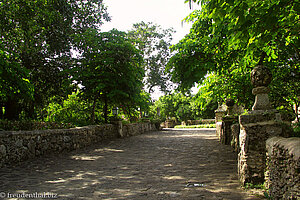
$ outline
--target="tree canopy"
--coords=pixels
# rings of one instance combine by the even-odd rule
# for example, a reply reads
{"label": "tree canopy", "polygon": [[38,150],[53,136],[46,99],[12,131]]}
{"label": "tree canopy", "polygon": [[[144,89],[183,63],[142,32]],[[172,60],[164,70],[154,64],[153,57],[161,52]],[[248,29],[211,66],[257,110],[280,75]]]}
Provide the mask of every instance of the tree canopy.
{"label": "tree canopy", "polygon": [[143,52],[143,56],[145,61],[144,66],[146,74],[145,81],[145,85],[149,92],[153,92],[153,89],[156,85],[162,92],[167,92],[171,89],[170,86],[170,79],[169,74],[165,72],[165,68],[168,61],[171,55],[169,47],[171,46],[172,35],[175,31],[171,28],[167,29],[163,29],[162,27],[151,22],[146,23],[142,21],[142,22],[134,24],[132,29],[128,33],[130,38],[136,40],[136,44],[137,48]]}
{"label": "tree canopy", "polygon": [[[96,28],[100,27],[103,21],[110,20],[102,0],[81,1],[75,0],[62,0],[46,1],[42,0],[30,1],[5,0],[0,2],[0,55],[1,55],[0,80],[1,85],[0,100],[1,107],[5,107],[6,112],[4,114],[6,119],[18,119],[21,112],[24,112],[27,117],[31,118],[35,118],[35,109],[41,110],[48,102],[51,96],[56,95],[63,96],[71,92],[70,87],[71,84],[69,74],[67,70],[72,67],[71,49],[79,49],[75,45],[73,39],[75,35],[82,34],[89,28]],[[2,116],[2,108],[0,113]]]}
{"label": "tree canopy", "polygon": [[97,101],[101,99],[104,104],[105,121],[107,122],[107,116],[108,112],[107,109],[108,103],[118,105],[125,104],[134,100],[139,95],[143,85],[142,82],[144,75],[144,71],[142,67],[143,59],[139,50],[134,47],[132,42],[127,38],[127,34],[125,32],[121,32],[114,29],[108,32],[104,32],[98,33],[96,29],[91,29],[81,36],[85,42],[83,45],[85,49],[81,59],[80,59],[78,67],[75,68],[75,74],[74,78],[78,83],[82,85],[81,89],[85,97],[93,101],[92,122],[94,121],[94,112]]}
{"label": "tree canopy", "polygon": [[[172,76],[172,80],[180,85],[180,89],[189,88],[196,82],[202,82],[206,77],[206,73],[214,73],[220,81],[219,87],[224,88],[218,96],[223,98],[231,97],[248,108],[250,107],[251,97],[250,71],[258,64],[264,64],[272,71],[274,79],[270,86],[274,104],[277,107],[282,105],[293,104],[299,105],[299,82],[300,78],[299,55],[299,13],[300,9],[299,4],[294,1],[287,0],[247,1],[215,0],[192,0],[201,5],[202,9],[192,12],[184,21],[194,22],[189,34],[177,44],[171,47],[175,54],[170,60],[168,64],[168,69]],[[193,2],[188,0],[186,2]]]}

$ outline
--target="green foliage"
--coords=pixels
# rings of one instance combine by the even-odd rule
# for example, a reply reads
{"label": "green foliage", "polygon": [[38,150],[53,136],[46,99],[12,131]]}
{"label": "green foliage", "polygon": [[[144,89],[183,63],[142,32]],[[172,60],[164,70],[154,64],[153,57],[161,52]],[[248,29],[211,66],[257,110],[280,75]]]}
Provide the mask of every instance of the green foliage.
{"label": "green foliage", "polygon": [[246,183],[245,185],[245,189],[265,189],[265,188],[264,184],[255,184],[257,185],[250,183]]}
{"label": "green foliage", "polygon": [[200,125],[187,125],[189,126],[179,125],[178,125],[173,128],[216,128],[216,125],[214,124],[202,124]]}
{"label": "green foliage", "polygon": [[217,80],[213,81],[220,87],[216,87],[213,95],[218,101],[222,102],[226,98],[232,98],[249,109],[253,101],[253,96],[251,95],[250,72],[257,64],[263,64],[269,67],[273,73],[274,81],[270,84],[271,92],[271,97],[275,107],[282,106],[291,109],[293,104],[299,106],[299,84],[300,80],[299,53],[299,5],[294,1],[283,0],[267,1],[196,0],[192,1],[201,4],[201,11],[193,11],[184,21],[193,22],[193,26],[188,35],[177,44],[171,47],[175,54],[170,60],[168,64],[168,69],[172,76],[172,80],[179,84],[179,89],[183,90],[192,86],[195,82],[202,83],[208,73],[214,73]]}
{"label": "green foliage", "polygon": [[0,55],[1,59],[0,66],[0,106],[5,108],[4,118],[9,119],[18,119],[21,112],[25,113],[27,118],[37,118],[37,114],[49,103],[49,99],[53,96],[60,96],[64,97],[71,93],[72,88],[71,86],[69,70],[73,66],[73,61],[71,55],[71,49],[80,49],[73,41],[74,35],[79,35],[89,28],[98,28],[102,24],[104,20],[109,20],[106,10],[102,0],[78,1],[80,0],[60,0],[46,1],[42,0],[30,1],[5,0],[0,3]]}
{"label": "green foliage", "polygon": [[[151,116],[156,116],[162,121],[166,121],[165,120],[170,118],[174,118],[178,121],[183,121],[196,119],[203,118],[214,118],[214,111],[217,106],[217,102],[207,96],[203,98],[197,95],[195,96],[187,95],[180,93],[171,93],[173,94],[166,95],[159,98],[159,100],[154,103],[151,107]],[[160,115],[157,116],[159,111]]]}
{"label": "green foliage", "polygon": [[[89,118],[90,120],[90,111],[91,103],[88,102],[81,98],[78,92],[77,93],[73,93],[69,95],[67,99],[60,103],[54,100],[46,107],[43,113],[46,117],[43,118],[47,122],[51,122],[70,123],[75,125],[76,126],[82,126],[89,125],[90,123]],[[102,112],[98,112],[100,111],[98,109],[96,112],[96,121],[99,122],[104,121],[101,117]]]}
{"label": "green foliage", "polygon": [[170,79],[169,75],[165,71],[165,67],[171,55],[169,47],[171,46],[172,35],[175,31],[171,28],[167,29],[162,29],[161,26],[154,24],[150,22],[146,23],[142,21],[142,22],[134,24],[132,30],[129,31],[128,34],[131,39],[135,40],[137,48],[143,52],[144,61],[144,68],[146,73],[145,84],[149,91],[149,93],[153,92],[153,87],[158,86],[162,92],[167,92],[170,90]]}
{"label": "green foliage", "polygon": [[11,131],[30,130],[38,130],[57,129],[68,129],[74,127],[74,125],[70,123],[66,123],[50,122],[31,121],[25,120],[27,121],[16,121],[0,120],[0,131]]}
{"label": "green foliage", "polygon": [[299,122],[292,124],[293,129],[294,133],[293,133],[292,137],[300,137],[300,122]]}
{"label": "green foliage", "polygon": [[[299,5],[297,5],[296,1],[280,0],[266,1],[239,1],[235,2],[228,0],[210,0],[194,0],[194,2],[201,3],[202,10],[196,18],[192,14],[189,18],[189,20],[208,20],[213,24],[209,28],[211,29],[214,36],[220,33],[221,27],[227,26],[226,40],[228,41],[228,47],[237,50],[246,50],[242,55],[245,63],[251,66],[255,66],[260,59],[263,51],[268,61],[278,59],[280,50],[286,50],[291,52],[298,53],[297,45],[299,44],[299,37],[298,33],[299,27],[299,23],[296,22],[299,20]],[[286,57],[286,62],[289,58],[291,57]]]}
{"label": "green foliage", "polygon": [[131,103],[139,96],[143,85],[142,80],[144,76],[144,71],[142,67],[143,59],[139,50],[134,47],[132,43],[127,37],[126,33],[114,29],[109,32],[98,33],[96,29],[88,29],[84,34],[77,38],[78,43],[86,42],[81,45],[85,49],[81,59],[77,62],[81,63],[74,69],[74,80],[75,80],[82,85],[81,91],[84,97],[93,103],[93,108],[91,114],[91,122],[94,123],[94,113],[96,105],[99,100],[104,103],[104,117],[106,122],[108,121],[107,117],[108,111],[108,105],[117,105]]}
{"label": "green foliage", "polygon": [[[0,102],[5,102],[6,100],[7,102],[10,97],[19,96],[24,98],[28,100],[32,100],[33,96],[33,85],[29,82],[28,77],[29,79],[29,71],[21,67],[21,66],[17,61],[13,55],[11,55],[7,52],[2,51],[3,48],[0,47]],[[1,41],[0,44],[3,45]]]}
{"label": "green foliage", "polygon": [[160,114],[158,117],[163,121],[169,118],[174,118],[177,120],[185,120],[190,119],[192,118],[191,113],[190,103],[191,97],[183,95],[184,94],[178,93],[174,93],[172,94],[166,95],[159,98],[151,108],[151,115],[153,116],[157,116],[157,112],[159,109]]}
{"label": "green foliage", "polygon": [[122,113],[128,120],[132,122],[136,122],[139,118],[146,117],[148,114],[150,110],[151,100],[150,94],[146,92],[143,90],[141,90],[139,94],[131,101],[127,102],[123,101],[121,105],[120,103],[121,110],[122,108]]}
{"label": "green foliage", "polygon": [[175,93],[163,96],[151,106],[151,116],[157,116],[158,110],[160,114],[159,119],[163,121],[169,118],[175,118],[176,120],[183,121],[196,119],[203,118],[214,118],[214,111],[217,107],[217,103],[211,94],[210,87],[205,86],[201,87],[200,91],[197,95],[193,96],[189,95],[185,95],[181,93]]}

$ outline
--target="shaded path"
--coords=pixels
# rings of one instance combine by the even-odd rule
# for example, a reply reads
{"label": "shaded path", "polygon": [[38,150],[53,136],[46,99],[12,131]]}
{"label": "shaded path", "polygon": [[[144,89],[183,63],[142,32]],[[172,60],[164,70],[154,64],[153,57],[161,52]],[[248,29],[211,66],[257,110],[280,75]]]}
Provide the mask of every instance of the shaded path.
{"label": "shaded path", "polygon": [[[193,199],[197,200],[202,199],[260,199],[247,193],[240,189],[237,177],[237,166],[236,157],[230,147],[219,144],[214,130],[171,130],[159,132],[154,132],[123,139],[119,139],[106,143],[94,145],[88,148],[59,155],[53,155],[22,163],[22,165],[14,168],[1,168],[0,173],[0,193],[34,193],[52,192],[58,194],[59,199],[129,199],[133,200],[146,199],[152,200],[161,199]],[[200,187],[186,187],[190,183],[198,183]]]}

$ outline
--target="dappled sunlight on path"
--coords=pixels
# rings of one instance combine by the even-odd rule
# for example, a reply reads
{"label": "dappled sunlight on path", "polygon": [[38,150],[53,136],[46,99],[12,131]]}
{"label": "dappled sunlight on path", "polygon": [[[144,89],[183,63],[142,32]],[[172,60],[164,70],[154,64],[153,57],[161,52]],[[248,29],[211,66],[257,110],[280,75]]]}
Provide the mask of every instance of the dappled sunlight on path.
{"label": "dappled sunlight on path", "polygon": [[58,195],[58,199],[166,199],[260,199],[247,193],[240,189],[237,177],[237,167],[236,156],[229,147],[218,143],[214,130],[181,130],[169,129],[161,132],[154,132],[123,139],[118,139],[110,142],[94,145],[88,148],[58,155],[53,155],[25,162],[15,168],[2,168],[0,172],[1,178],[0,182],[1,192],[13,194],[18,193],[39,193],[50,192]]}

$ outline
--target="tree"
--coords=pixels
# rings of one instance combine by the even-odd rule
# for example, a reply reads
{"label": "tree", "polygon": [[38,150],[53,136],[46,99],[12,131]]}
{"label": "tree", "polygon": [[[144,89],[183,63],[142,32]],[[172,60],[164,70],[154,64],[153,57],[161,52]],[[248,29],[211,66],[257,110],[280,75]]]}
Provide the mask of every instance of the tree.
{"label": "tree", "polygon": [[[229,42],[229,47],[235,49],[247,48],[243,55],[247,64],[253,63],[252,66],[255,66],[259,62],[263,62],[265,58],[268,60],[276,60],[278,57],[279,50],[286,50],[295,54],[299,57],[299,50],[297,47],[299,43],[299,36],[298,32],[300,24],[296,22],[299,20],[299,5],[294,1],[285,0],[251,1],[243,1],[235,2],[228,0],[210,0],[193,0],[194,2],[201,3],[202,9],[201,13],[196,18],[210,20],[212,24],[210,28],[215,31],[211,33],[219,32],[218,28],[222,28],[225,24],[228,28],[229,34],[226,34],[226,38]],[[187,1],[191,2],[191,0],[185,0]],[[287,56],[290,58],[291,54]]]}
{"label": "tree", "polygon": [[[262,1],[200,0],[193,0],[193,2],[201,3],[202,10],[193,12],[184,20],[193,22],[193,26],[189,34],[177,44],[172,47],[175,54],[168,64],[168,68],[172,76],[173,81],[179,83],[181,88],[189,88],[196,82],[200,82],[204,80],[207,73],[215,73],[222,81],[219,87],[225,87],[222,97],[234,96],[240,103],[252,102],[245,96],[250,95],[249,72],[258,64],[263,64],[269,67],[273,73],[274,78],[281,83],[289,82],[289,85],[298,86],[291,82],[299,76],[299,37],[298,31],[299,29],[299,7],[295,1],[280,0],[272,1]],[[289,92],[286,87],[280,87],[287,92],[280,92],[288,99],[296,99],[299,95],[299,91]],[[283,77],[280,72],[279,68],[285,71],[285,80],[279,77]],[[271,95],[276,92],[273,88],[274,81],[271,85]],[[243,106],[249,107],[249,103]],[[192,2],[188,0],[185,2]]]}
{"label": "tree", "polygon": [[171,55],[169,48],[171,45],[172,35],[175,31],[171,28],[167,29],[162,29],[161,26],[154,24],[150,22],[146,23],[142,21],[133,25],[133,29],[128,32],[130,38],[137,41],[136,44],[137,48],[144,52],[145,67],[146,75],[145,84],[148,89],[149,93],[153,92],[153,87],[158,86],[162,92],[167,92],[170,88],[170,78],[165,71],[165,67]]}
{"label": "tree", "polygon": [[169,118],[174,118],[179,121],[184,121],[189,119],[193,119],[197,117],[195,114],[194,110],[192,107],[193,102],[193,98],[191,96],[180,93],[173,93],[171,94],[165,95],[160,97],[158,101],[157,100],[151,108],[152,112],[151,110],[153,116],[157,115],[157,111],[158,109],[160,114],[159,118],[163,121]]}
{"label": "tree", "polygon": [[[70,95],[67,96],[69,97],[62,102],[58,102],[55,98],[56,97],[51,98],[51,102],[48,105],[43,111],[46,116],[44,120],[45,121],[51,122],[70,123],[73,125],[78,126],[85,126],[90,124],[90,112],[89,108],[90,108],[89,102],[85,101],[84,99],[80,97],[79,92],[78,90],[75,94],[75,92]],[[100,111],[98,115],[97,111],[96,110],[96,115],[101,121]]]}
{"label": "tree", "polygon": [[[22,72],[22,77],[14,80],[16,81],[5,79],[10,83],[5,85],[3,91],[15,90],[14,94],[19,93],[19,87],[23,84],[24,80],[32,86],[30,96],[34,98],[27,98],[27,92],[22,95],[11,95],[11,93],[7,93],[10,99],[4,98],[1,99],[1,103],[5,108],[6,112],[11,114],[5,118],[12,119],[17,119],[19,114],[23,110],[29,118],[36,118],[36,109],[41,110],[47,103],[51,96],[56,95],[61,96],[71,92],[70,86],[68,69],[72,67],[71,49],[79,49],[74,46],[73,37],[75,35],[81,34],[88,28],[95,28],[100,26],[104,20],[109,20],[106,10],[102,0],[81,1],[77,0],[59,0],[47,1],[39,0],[35,1],[15,0],[5,0],[0,2],[0,36],[1,38],[0,51],[11,58],[6,60],[8,66],[18,66],[18,70],[11,73]],[[0,80],[5,80],[4,73],[2,73]],[[10,107],[12,101],[15,108]]]}
{"label": "tree", "polygon": [[104,105],[104,114],[105,122],[108,122],[108,105],[117,105],[130,103],[136,99],[142,88],[142,80],[144,76],[144,71],[142,67],[143,59],[139,50],[134,47],[132,43],[127,37],[126,33],[114,29],[108,32],[97,33],[99,32],[94,29],[88,29],[81,37],[77,38],[79,42],[84,42],[82,48],[84,48],[84,52],[78,66],[74,70],[74,80],[78,81],[82,86],[81,91],[86,98],[92,102],[91,117],[91,122],[93,123],[95,119],[95,109],[98,101],[100,100]]}
{"label": "tree", "polygon": [[[15,100],[17,98],[29,100],[32,100],[33,96],[33,85],[28,81],[29,74],[27,70],[23,69],[20,65],[15,59],[15,57],[11,55],[7,52],[1,51],[2,47],[0,50],[0,119],[6,118],[9,119],[17,118],[16,114],[18,111]],[[3,109],[4,105],[7,108],[4,114]]]}

